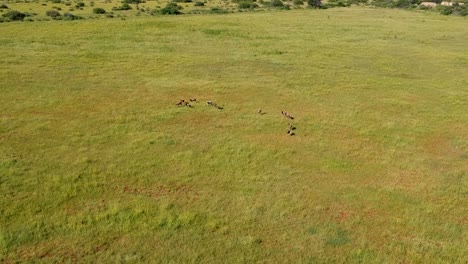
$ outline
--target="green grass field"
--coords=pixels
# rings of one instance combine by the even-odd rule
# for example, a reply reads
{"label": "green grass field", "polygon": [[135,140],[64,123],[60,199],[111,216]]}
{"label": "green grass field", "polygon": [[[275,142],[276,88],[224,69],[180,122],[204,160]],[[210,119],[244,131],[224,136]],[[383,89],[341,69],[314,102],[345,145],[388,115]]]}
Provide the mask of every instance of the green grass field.
{"label": "green grass field", "polygon": [[[88,20],[63,22],[5,23],[0,25],[0,210],[0,263],[49,262],[261,263],[468,263],[468,28],[466,19],[427,13],[365,8],[335,9],[170,17],[144,17],[121,20]],[[283,109],[294,116],[295,136],[287,136],[288,121],[280,115]],[[177,101],[192,97],[201,101],[192,108],[176,106]],[[211,100],[225,107],[220,112],[204,103]]]}

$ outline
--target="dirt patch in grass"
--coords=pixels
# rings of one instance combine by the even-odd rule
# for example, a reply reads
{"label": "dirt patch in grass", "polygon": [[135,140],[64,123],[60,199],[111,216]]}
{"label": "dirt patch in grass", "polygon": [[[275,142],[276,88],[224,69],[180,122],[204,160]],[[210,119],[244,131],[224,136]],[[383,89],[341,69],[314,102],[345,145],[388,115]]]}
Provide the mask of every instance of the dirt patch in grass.
{"label": "dirt patch in grass", "polygon": [[433,134],[424,140],[424,148],[427,153],[432,156],[438,158],[454,158],[459,157],[464,154],[462,150],[453,145],[446,135],[437,134]]}

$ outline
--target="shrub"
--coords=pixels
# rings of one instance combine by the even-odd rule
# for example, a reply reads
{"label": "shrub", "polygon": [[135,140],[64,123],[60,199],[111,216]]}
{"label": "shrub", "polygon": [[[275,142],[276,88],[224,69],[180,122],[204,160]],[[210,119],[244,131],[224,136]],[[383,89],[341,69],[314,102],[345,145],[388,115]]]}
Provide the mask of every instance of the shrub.
{"label": "shrub", "polygon": [[86,5],[82,2],[78,2],[76,5],[77,8],[82,7],[83,7]]}
{"label": "shrub", "polygon": [[64,13],[63,18],[63,20],[67,20],[68,21],[82,19],[82,17],[74,15],[70,13]]}
{"label": "shrub", "polygon": [[202,2],[199,1],[195,2],[194,6],[202,6],[206,5]]}
{"label": "shrub", "polygon": [[367,4],[368,2],[368,0],[348,0],[347,3],[344,3],[348,6],[350,6],[352,4],[357,4],[355,5],[362,4]]}
{"label": "shrub", "polygon": [[258,7],[258,5],[250,1],[246,0],[244,1],[242,1],[238,3],[238,7],[241,9],[253,9]]}
{"label": "shrub", "polygon": [[172,0],[173,2],[180,3],[189,3],[193,1],[191,0]]}
{"label": "shrub", "polygon": [[133,8],[127,3],[123,3],[122,6],[118,7],[114,7],[111,9],[119,11],[120,10],[130,10]]}
{"label": "shrub", "polygon": [[228,11],[219,7],[213,7],[210,9],[210,13],[217,14],[224,14],[228,13]]}
{"label": "shrub", "polygon": [[8,6],[4,5],[6,4],[1,4],[0,7],[0,9],[9,9]]}
{"label": "shrub", "polygon": [[61,3],[61,0],[51,0],[51,2],[56,4]]}
{"label": "shrub", "polygon": [[322,5],[322,9],[324,7],[334,8],[332,7],[347,7],[351,5],[348,1],[339,0],[335,0],[333,1],[329,1],[324,5]]}
{"label": "shrub", "polygon": [[13,10],[1,15],[4,17],[8,18],[13,21],[22,21],[26,16],[27,15],[18,11]]}
{"label": "shrub", "polygon": [[462,9],[457,13],[461,16],[467,16],[468,14],[468,9],[464,8],[465,9]]}
{"label": "shrub", "polygon": [[398,0],[394,3],[394,7],[401,8],[409,8],[412,4],[410,0]]}
{"label": "shrub", "polygon": [[423,6],[424,5],[419,5],[419,9],[422,10],[428,10],[433,9],[431,7]]}
{"label": "shrub", "polygon": [[160,10],[160,13],[163,15],[176,15],[181,14],[180,10],[183,9],[182,7],[177,5],[176,3],[172,2],[170,3],[168,3],[165,7]]}
{"label": "shrub", "polygon": [[284,5],[282,1],[280,0],[273,0],[270,2],[270,6],[272,7],[276,7],[280,8],[284,7]]}
{"label": "shrub", "polygon": [[295,5],[302,5],[305,3],[301,0],[294,0],[293,3]]}
{"label": "shrub", "polygon": [[440,12],[440,14],[445,15],[451,15],[453,12],[452,8],[448,6],[444,6],[439,8]]}
{"label": "shrub", "polygon": [[46,15],[52,18],[55,18],[61,16],[61,14],[56,10],[48,10],[47,12],[46,10]]}
{"label": "shrub", "polygon": [[322,5],[321,0],[308,0],[308,3],[309,7],[316,8],[320,8]]}
{"label": "shrub", "polygon": [[389,8],[395,7],[394,6],[394,2],[391,0],[375,0],[371,3],[374,5],[378,7]]}
{"label": "shrub", "polygon": [[145,1],[141,0],[123,0],[122,3],[132,4],[136,4],[145,3]]}
{"label": "shrub", "polygon": [[105,9],[101,8],[94,8],[93,11],[94,14],[104,14],[106,13]]}

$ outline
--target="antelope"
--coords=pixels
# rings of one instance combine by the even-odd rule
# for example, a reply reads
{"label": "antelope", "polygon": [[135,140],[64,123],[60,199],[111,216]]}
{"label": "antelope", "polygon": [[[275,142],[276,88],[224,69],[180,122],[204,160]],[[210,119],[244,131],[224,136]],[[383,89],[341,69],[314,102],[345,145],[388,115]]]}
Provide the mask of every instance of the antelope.
{"label": "antelope", "polygon": [[196,98],[190,98],[190,100],[189,98],[190,102],[194,102],[197,103],[197,102]]}
{"label": "antelope", "polygon": [[284,116],[290,119],[294,119],[294,117],[289,114],[289,113],[285,111],[281,111],[281,112],[283,115]]}
{"label": "antelope", "polygon": [[178,102],[180,103],[175,104],[178,106],[182,106],[185,102],[185,101],[186,100],[182,99]]}

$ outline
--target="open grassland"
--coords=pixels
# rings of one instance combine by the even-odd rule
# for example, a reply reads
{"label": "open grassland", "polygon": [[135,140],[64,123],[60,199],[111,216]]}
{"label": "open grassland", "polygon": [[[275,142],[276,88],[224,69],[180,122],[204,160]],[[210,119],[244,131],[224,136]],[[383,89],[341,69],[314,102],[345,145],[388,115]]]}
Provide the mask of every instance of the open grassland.
{"label": "open grassland", "polygon": [[[466,263],[468,259],[468,29],[465,19],[405,11],[350,8],[342,9],[234,14],[222,16],[190,16],[61,22],[11,23],[1,25],[0,102],[0,262],[33,261],[53,262],[145,262],[296,263],[347,262]],[[215,101],[225,108],[220,111],[200,103],[191,108],[174,106],[181,98]],[[287,136],[287,121],[280,114],[283,109],[295,115],[296,136]],[[256,114],[260,107],[266,114]]]}

